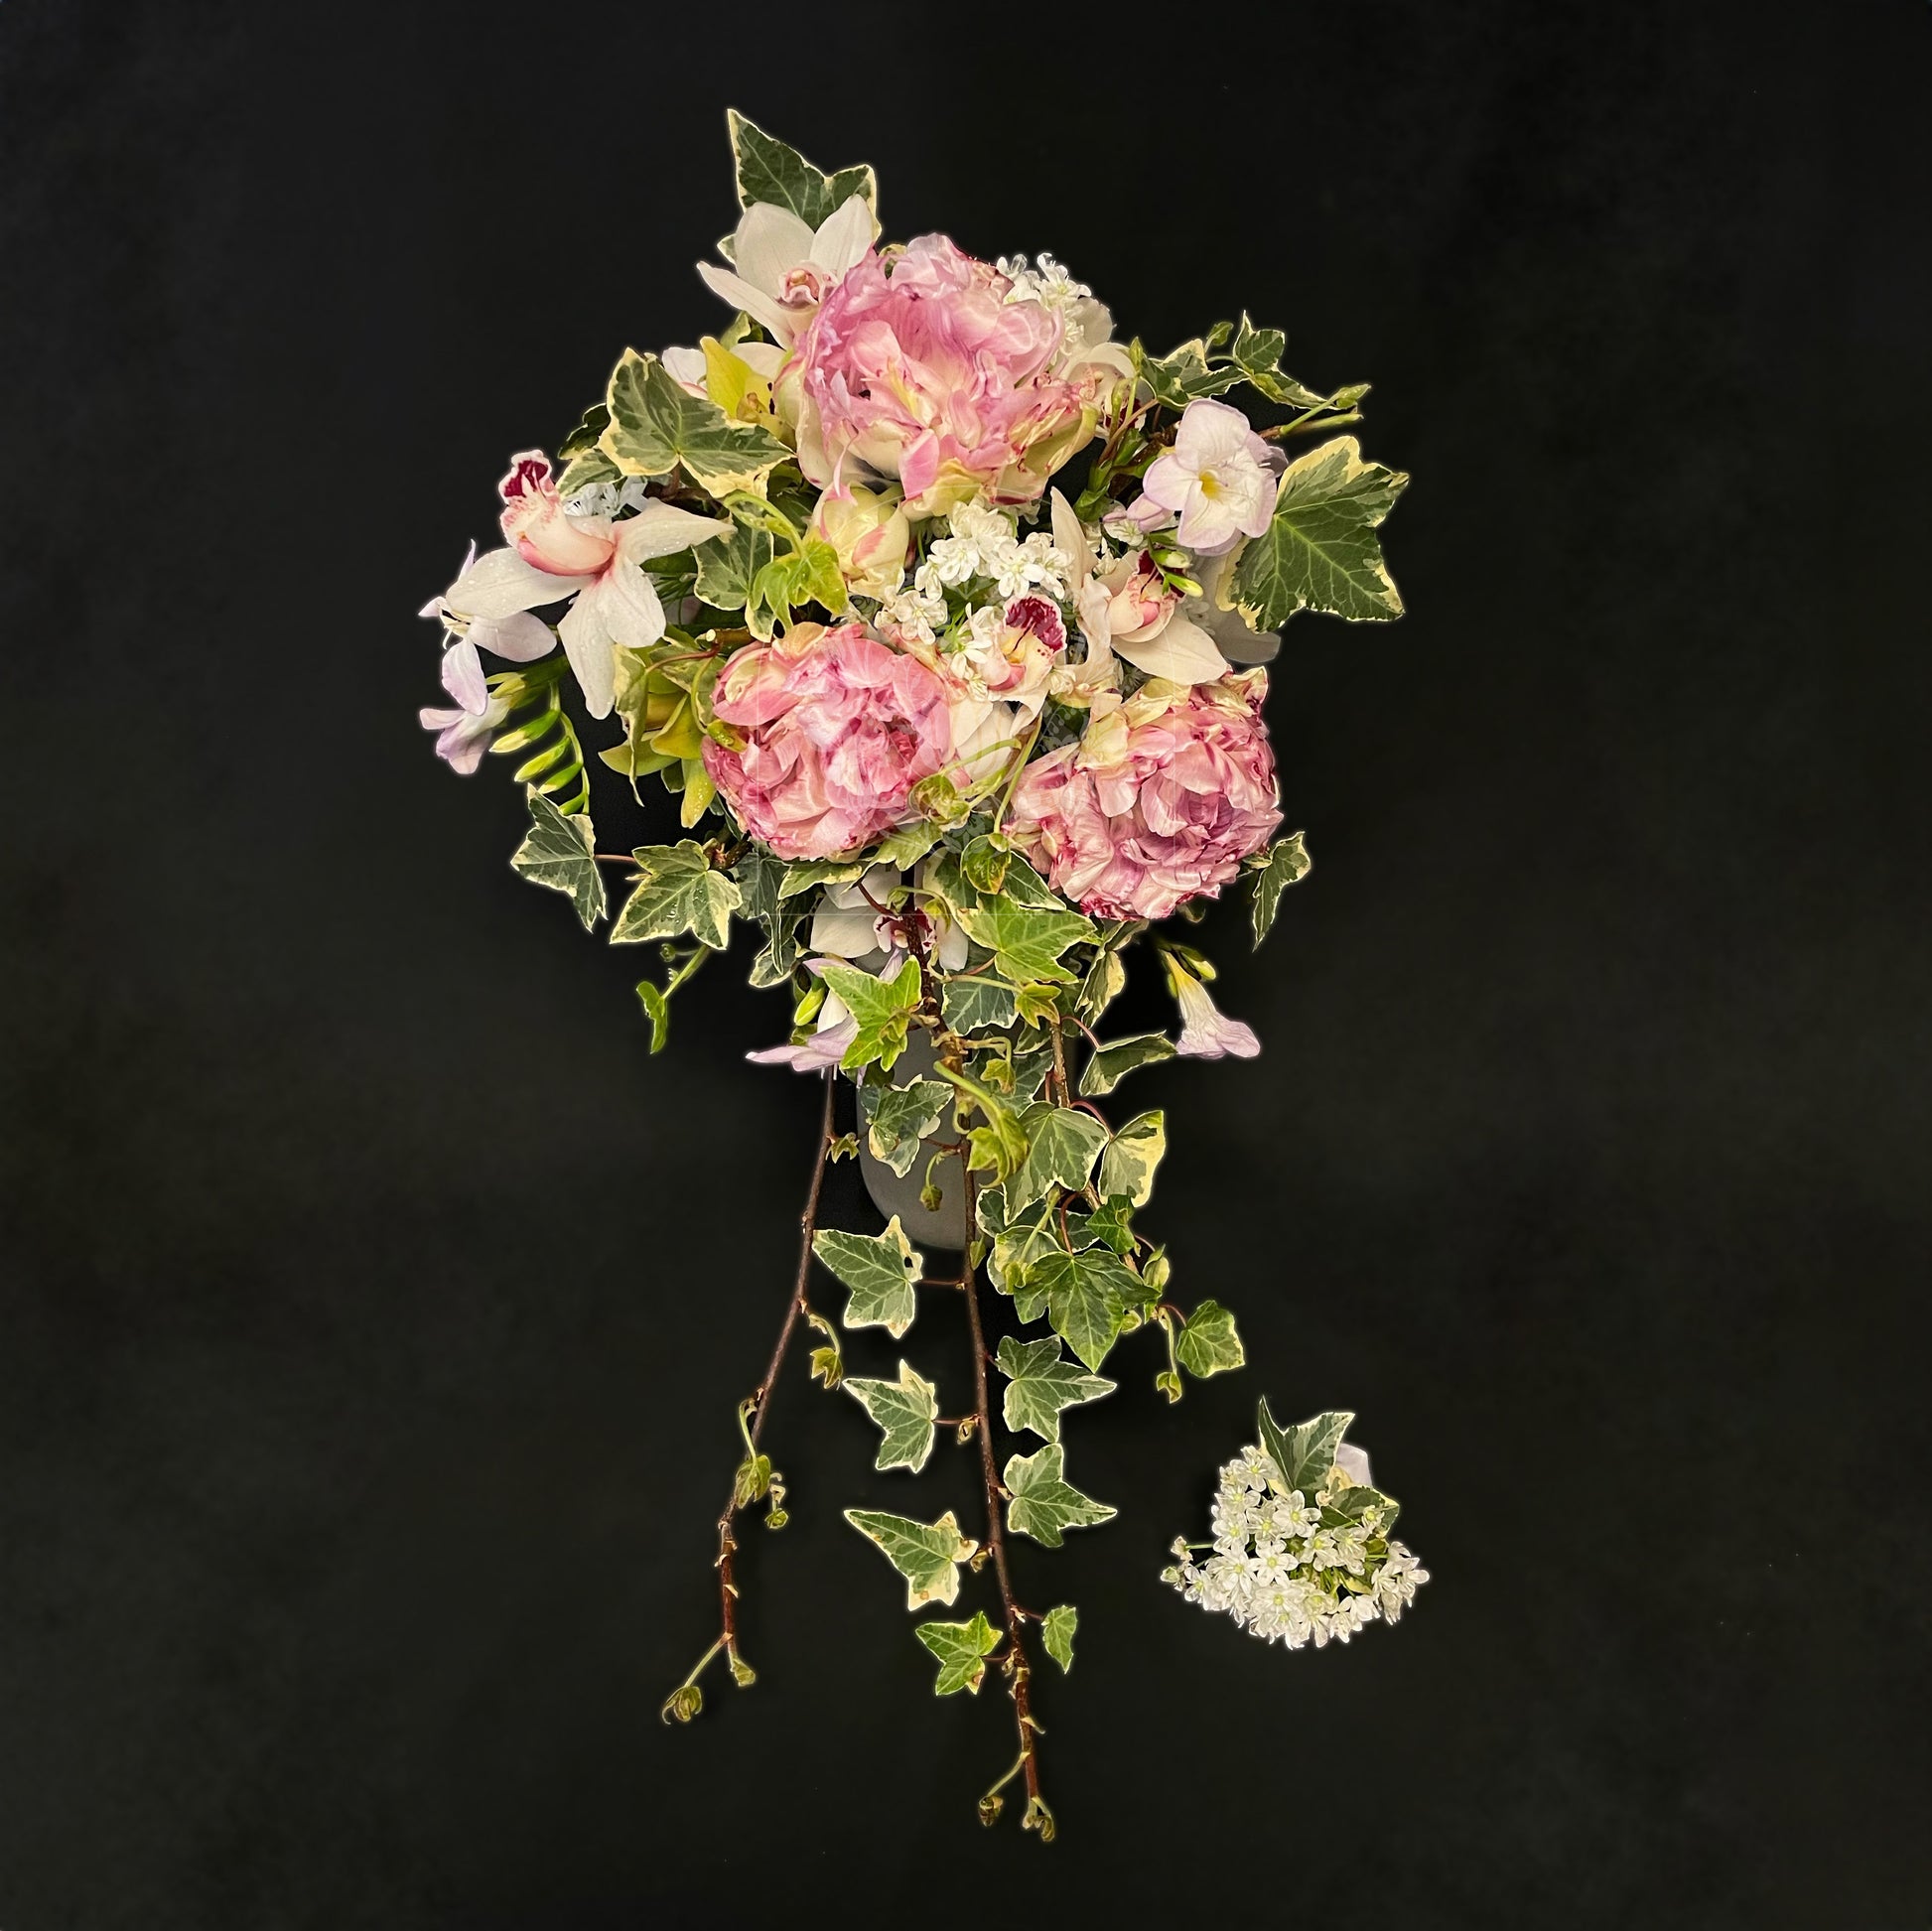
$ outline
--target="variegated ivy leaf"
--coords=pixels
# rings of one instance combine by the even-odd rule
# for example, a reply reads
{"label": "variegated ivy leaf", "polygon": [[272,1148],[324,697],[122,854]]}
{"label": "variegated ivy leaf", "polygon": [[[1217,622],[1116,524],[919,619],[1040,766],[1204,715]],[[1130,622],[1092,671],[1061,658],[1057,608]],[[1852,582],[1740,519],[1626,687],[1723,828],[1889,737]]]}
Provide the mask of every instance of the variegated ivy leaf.
{"label": "variegated ivy leaf", "polygon": [[843,1386],[860,1401],[883,1435],[874,1466],[880,1471],[902,1466],[915,1473],[923,1468],[933,1448],[938,1407],[935,1387],[900,1360],[897,1381],[866,1378],[845,1379]]}
{"label": "variegated ivy leaf", "polygon": [[861,878],[870,867],[871,860],[823,859],[791,863],[784,867],[778,889],[779,901],[789,900],[818,886],[851,883]]}
{"label": "variegated ivy leaf", "polygon": [[1276,629],[1299,610],[1310,608],[1357,621],[1385,621],[1402,615],[1402,601],[1384,565],[1376,530],[1409,481],[1406,475],[1363,461],[1356,439],[1343,435],[1291,463],[1282,480],[1275,512],[1267,531],[1244,547],[1229,582],[1236,608],[1255,630]]}
{"label": "variegated ivy leaf", "polygon": [[852,166],[828,176],[783,142],[766,133],[735,109],[728,111],[728,125],[735,162],[738,194],[742,207],[760,203],[785,208],[814,230],[855,194],[877,212],[877,180],[871,165]]}
{"label": "variegated ivy leaf", "polygon": [[1349,1424],[1354,1420],[1352,1412],[1326,1411],[1285,1431],[1275,1422],[1264,1397],[1259,1406],[1258,1423],[1264,1448],[1274,1460],[1290,1489],[1309,1495],[1318,1489],[1332,1467]]}
{"label": "variegated ivy leaf", "polygon": [[1009,1493],[1008,1526],[1047,1547],[1060,1547],[1065,1529],[1096,1525],[1112,1518],[1118,1511],[1083,1494],[1063,1479],[1063,1448],[1052,1443],[1030,1456],[1012,1456],[1003,1471],[1002,1482]]}
{"label": "variegated ivy leaf", "polygon": [[1147,1204],[1152,1192],[1155,1172],[1165,1153],[1165,1111],[1157,1109],[1138,1115],[1119,1130],[1109,1141],[1100,1159],[1096,1187],[1104,1199],[1119,1194],[1128,1196],[1136,1208]]}
{"label": "variegated ivy leaf", "polygon": [[1059,1665],[1063,1673],[1070,1672],[1073,1658],[1073,1643],[1077,1629],[1078,1613],[1074,1605],[1060,1604],[1048,1611],[1042,1620],[1041,1629],[1042,1642],[1049,1656]]}
{"label": "variegated ivy leaf", "polygon": [[779,914],[778,886],[785,870],[784,863],[764,852],[751,851],[741,858],[731,872],[742,892],[741,917],[760,925],[766,941],[753,960],[749,980],[754,987],[768,988],[787,982],[801,953],[805,922],[800,916]]}
{"label": "variegated ivy leaf", "polygon": [[1036,1261],[1059,1250],[1060,1246],[1054,1227],[1053,1202],[1046,1200],[1028,1213],[1018,1215],[1011,1226],[1003,1225],[995,1234],[989,1256],[989,1273],[995,1287],[1002,1292],[1010,1292],[1009,1277],[1023,1274]]}
{"label": "variegated ivy leaf", "polygon": [[963,1035],[1007,1028],[1016,1019],[1018,989],[993,978],[951,976],[944,978],[941,988],[942,1010],[947,1028]]}
{"label": "variegated ivy leaf", "polygon": [[813,1234],[813,1253],[850,1292],[850,1300],[842,1320],[846,1329],[882,1325],[897,1340],[910,1326],[916,1311],[915,1288],[922,1278],[923,1256],[908,1242],[897,1214],[881,1236],[866,1236],[824,1228]]}
{"label": "variegated ivy leaf", "polygon": [[1109,1138],[1106,1126],[1089,1112],[1051,1103],[1029,1106],[1021,1121],[1029,1143],[1026,1157],[1007,1184],[1009,1211],[1018,1213],[1056,1185],[1075,1192],[1084,1186]]}
{"label": "variegated ivy leaf", "polygon": [[889,833],[878,845],[871,862],[902,873],[929,853],[941,834],[940,828],[928,821],[916,821]]}
{"label": "variegated ivy leaf", "polygon": [[840,961],[826,960],[818,969],[825,983],[840,996],[856,1025],[856,1032],[840,1062],[844,1070],[854,1073],[875,1062],[886,1072],[892,1068],[907,1044],[909,1015],[920,1005],[922,980],[919,964],[908,952],[891,978],[878,977]]}
{"label": "variegated ivy leaf", "polygon": [[611,378],[607,398],[611,418],[600,440],[600,450],[627,476],[660,477],[681,466],[712,496],[722,498],[734,489],[759,489],[770,469],[791,455],[784,444],[760,426],[733,423],[716,403],[682,389],[656,356],[626,349]]}
{"label": "variegated ivy leaf", "polygon": [[959,912],[959,921],[969,937],[993,952],[995,973],[1016,987],[1031,981],[1071,983],[1076,975],[1059,961],[1073,944],[1094,941],[1098,936],[1089,920],[1075,912],[1022,906],[1001,900]]}
{"label": "variegated ivy leaf", "polygon": [[933,1693],[941,1697],[964,1690],[976,1695],[986,1674],[986,1659],[1000,1644],[1003,1633],[991,1624],[983,1611],[977,1611],[970,1621],[962,1623],[927,1621],[915,1627],[915,1634],[940,1662]]}
{"label": "variegated ivy leaf", "polygon": [[1088,1368],[1097,1371],[1119,1335],[1126,1310],[1143,1306],[1150,1297],[1144,1282],[1118,1257],[1102,1246],[1068,1254],[1055,1248],[1024,1269],[1015,1293],[1016,1310],[1023,1321],[1034,1320],[1044,1309],[1052,1326]]}
{"label": "variegated ivy leaf", "polygon": [[1287,889],[1307,877],[1311,868],[1303,833],[1299,831],[1269,847],[1265,863],[1252,874],[1251,915],[1255,948],[1259,947],[1274,923],[1281,897]]}
{"label": "variegated ivy leaf", "polygon": [[753,584],[772,557],[772,539],[767,530],[739,522],[730,534],[697,545],[692,553],[696,563],[695,593],[705,605],[723,611],[742,611],[751,595]]}
{"label": "variegated ivy leaf", "polygon": [[526,787],[526,802],[532,826],[510,861],[513,871],[535,884],[567,895],[586,931],[592,929],[609,907],[605,885],[594,856],[595,834],[589,813],[566,815],[535,787]]}
{"label": "variegated ivy leaf", "polygon": [[1206,1378],[1216,1373],[1238,1369],[1245,1365],[1245,1352],[1230,1311],[1211,1299],[1202,1302],[1186,1319],[1175,1341],[1175,1356],[1181,1366],[1197,1378]]}
{"label": "variegated ivy leaf", "polygon": [[862,1086],[859,1090],[861,1114],[871,1153],[899,1176],[908,1173],[919,1155],[921,1138],[935,1131],[953,1099],[953,1089],[943,1080],[915,1079],[903,1087]]}
{"label": "variegated ivy leaf", "polygon": [[907,1608],[914,1611],[928,1601],[949,1605],[956,1599],[959,1586],[958,1565],[972,1558],[980,1545],[963,1535],[951,1510],[929,1525],[888,1512],[848,1509],[844,1518],[878,1546],[907,1583]]}
{"label": "variegated ivy leaf", "polygon": [[721,951],[728,945],[730,915],[742,905],[742,890],[730,875],[713,867],[705,847],[688,839],[672,846],[636,848],[631,855],[641,876],[619,916],[610,939],[615,944],[673,938],[690,931],[706,947]]}
{"label": "variegated ivy leaf", "polygon": [[1160,1033],[1146,1033],[1127,1036],[1096,1048],[1083,1069],[1078,1084],[1081,1095],[1095,1097],[1109,1094],[1128,1073],[1140,1067],[1175,1056],[1176,1048],[1173,1040]]}
{"label": "variegated ivy leaf", "polygon": [[1400,1506],[1394,1498],[1365,1483],[1352,1483],[1322,1509],[1323,1524],[1332,1527],[1358,1522],[1371,1508],[1380,1512],[1379,1532],[1385,1536],[1391,1532],[1400,1513]]}
{"label": "variegated ivy leaf", "polygon": [[1049,1443],[1059,1441],[1061,1410],[1103,1397],[1115,1390],[1116,1383],[1085,1372],[1063,1357],[1059,1340],[1051,1337],[1029,1342],[1007,1335],[1000,1343],[996,1364],[1009,1380],[1002,1411],[1007,1428],[1012,1432],[1031,1431]]}
{"label": "variegated ivy leaf", "polygon": [[1096,1024],[1106,1009],[1125,988],[1127,971],[1116,951],[1110,948],[1099,953],[1083,979],[1075,1001],[1075,1015],[1088,1026]]}

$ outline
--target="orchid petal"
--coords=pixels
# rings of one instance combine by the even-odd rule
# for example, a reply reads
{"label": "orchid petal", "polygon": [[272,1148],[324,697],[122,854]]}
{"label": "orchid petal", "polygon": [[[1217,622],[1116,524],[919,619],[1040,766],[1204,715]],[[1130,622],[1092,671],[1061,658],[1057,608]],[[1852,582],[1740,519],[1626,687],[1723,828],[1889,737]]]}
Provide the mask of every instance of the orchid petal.
{"label": "orchid petal", "polygon": [[814,233],[799,216],[775,205],[759,203],[746,207],[734,235],[733,256],[739,277],[774,298],[783,288],[787,273],[813,259]]}
{"label": "orchid petal", "polygon": [[702,263],[698,265],[698,273],[715,295],[789,342],[799,319],[795,312],[788,311],[773,298],[736,274]]}
{"label": "orchid petal", "polygon": [[613,526],[620,557],[628,564],[639,564],[686,550],[693,545],[732,532],[731,520],[704,516],[652,498],[645,502],[636,515]]}
{"label": "orchid petal", "polygon": [[562,600],[591,582],[592,578],[561,576],[537,569],[513,549],[505,548],[485,553],[453,584],[446,596],[451,610],[469,618],[500,619]]}
{"label": "orchid petal", "polygon": [[518,612],[499,620],[479,620],[471,624],[470,637],[474,643],[500,658],[517,663],[535,661],[555,649],[556,637],[550,626],[530,612]]}
{"label": "orchid petal", "polygon": [[833,278],[841,277],[865,257],[878,231],[878,225],[871,209],[862,196],[854,194],[820,225],[810,242],[809,259]]}
{"label": "orchid petal", "polygon": [[599,585],[581,594],[560,623],[560,638],[583,693],[589,714],[595,719],[610,715],[615,700],[615,664],[611,634],[600,610]]}
{"label": "orchid petal", "polygon": [[1113,638],[1114,652],[1148,674],[1181,684],[1192,684],[1216,680],[1226,672],[1227,661],[1211,636],[1197,624],[1177,613],[1163,624],[1158,634],[1131,639]]}

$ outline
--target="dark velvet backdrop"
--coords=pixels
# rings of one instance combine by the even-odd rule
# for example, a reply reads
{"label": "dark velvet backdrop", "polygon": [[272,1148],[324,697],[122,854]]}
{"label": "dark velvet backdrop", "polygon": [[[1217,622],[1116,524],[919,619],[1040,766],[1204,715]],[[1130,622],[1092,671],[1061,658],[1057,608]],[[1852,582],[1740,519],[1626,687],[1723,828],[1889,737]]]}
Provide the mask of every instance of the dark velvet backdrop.
{"label": "dark velvet backdrop", "polygon": [[[1926,545],[1927,19],[1923,6],[1303,6],[1173,17],[1113,46],[1104,9],[8,5],[0,8],[0,392],[6,395],[4,1287],[0,1292],[0,1922],[10,1931],[779,1923],[815,1899],[862,1923],[1246,1915],[1477,1927],[1923,1926],[1924,638],[1913,560]],[[669,1049],[647,1058],[634,971],[505,870],[521,810],[498,765],[464,783],[433,762],[412,713],[434,699],[434,635],[411,615],[488,525],[504,452],[562,435],[622,345],[693,340],[719,313],[689,268],[729,225],[728,101],[831,163],[877,162],[890,230],[1059,253],[1157,345],[1248,305],[1316,383],[1373,378],[1367,447],[1417,479],[1385,534],[1412,616],[1391,629],[1295,622],[1271,698],[1288,811],[1317,861],[1258,958],[1229,906],[1208,927],[1261,1060],[1140,1075],[1174,1139],[1152,1212],[1184,1287],[1238,1308],[1254,1365],[1166,1410],[1133,1359],[1122,1395],[1077,1422],[1079,1477],[1123,1516],[1023,1572],[1085,1612],[1077,1669],[1041,1693],[1056,1845],[976,1829],[971,1801],[1010,1751],[1002,1698],[934,1702],[894,1582],[836,1508],[901,1498],[855,1412],[788,1378],[768,1438],[792,1485],[793,1527],[750,1547],[747,1644],[761,1681],[671,1732],[656,1706],[709,1633],[709,1524],[783,1295],[816,1094],[742,1054],[781,1034],[782,1007],[716,967],[682,997]],[[1154,1574],[1264,1391],[1291,1411],[1349,1404],[1434,1577],[1411,1621],[1322,1655],[1265,1651],[1160,1589]],[[913,1336],[945,1389],[957,1311],[937,1307]],[[845,1169],[833,1211],[866,1225]]]}

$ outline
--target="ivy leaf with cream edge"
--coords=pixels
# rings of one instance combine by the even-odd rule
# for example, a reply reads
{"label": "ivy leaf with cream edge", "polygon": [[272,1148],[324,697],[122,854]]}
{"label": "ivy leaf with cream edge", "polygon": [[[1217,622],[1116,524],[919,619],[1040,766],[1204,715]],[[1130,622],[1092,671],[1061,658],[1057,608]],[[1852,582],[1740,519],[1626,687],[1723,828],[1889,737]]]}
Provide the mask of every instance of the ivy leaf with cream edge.
{"label": "ivy leaf with cream edge", "polygon": [[897,1381],[854,1377],[843,1382],[845,1389],[860,1401],[883,1434],[874,1466],[881,1471],[901,1466],[916,1474],[924,1467],[933,1447],[938,1406],[935,1387],[900,1360]]}
{"label": "ivy leaf with cream edge", "polygon": [[915,1289],[922,1278],[923,1257],[908,1241],[896,1214],[881,1236],[866,1236],[824,1228],[813,1234],[813,1253],[850,1291],[850,1300],[842,1320],[846,1329],[882,1325],[895,1340],[902,1336],[913,1320],[916,1310]]}
{"label": "ivy leaf with cream edge", "polygon": [[884,1511],[848,1509],[843,1517],[881,1550],[907,1584],[907,1609],[914,1612],[929,1601],[949,1605],[956,1599],[959,1586],[958,1566],[976,1554],[979,1543],[963,1536],[951,1510],[929,1525]]}
{"label": "ivy leaf with cream edge", "polygon": [[531,829],[509,861],[514,872],[532,883],[567,895],[586,931],[592,929],[608,908],[606,889],[595,858],[594,830],[589,813],[565,814],[535,787],[526,787],[526,802],[531,818]]}
{"label": "ivy leaf with cream edge", "polygon": [[1009,1493],[1008,1519],[1010,1527],[1050,1548],[1060,1547],[1065,1529],[1097,1525],[1111,1519],[1118,1511],[1087,1496],[1063,1480],[1063,1447],[1053,1443],[1030,1456],[1014,1456],[1007,1462],[1002,1479]]}

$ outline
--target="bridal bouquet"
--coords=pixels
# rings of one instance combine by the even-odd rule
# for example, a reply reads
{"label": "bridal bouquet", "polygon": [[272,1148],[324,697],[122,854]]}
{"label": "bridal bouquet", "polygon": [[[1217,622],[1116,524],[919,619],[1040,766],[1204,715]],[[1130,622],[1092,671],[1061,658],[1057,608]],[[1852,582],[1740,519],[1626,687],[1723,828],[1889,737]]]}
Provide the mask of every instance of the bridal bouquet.
{"label": "bridal bouquet", "polygon": [[[751,1684],[739,1636],[738,1529],[751,1510],[781,1527],[786,1488],[762,1444],[770,1398],[794,1337],[812,1330],[811,1375],[859,1404],[878,1433],[877,1467],[918,1473],[943,1436],[978,1457],[984,1519],[852,1509],[846,1519],[899,1575],[910,1611],[956,1604],[967,1575],[992,1567],[993,1597],[966,1619],[917,1622],[941,1694],[978,1691],[991,1668],[1011,1693],[1017,1756],[979,1803],[989,1823],[1022,1777],[1026,1825],[1050,1838],[1034,1706],[1040,1655],[1071,1667],[1077,1610],[1022,1598],[1011,1539],[1051,1547],[1117,1513],[1072,1479],[1064,1416],[1111,1393],[1116,1344],[1152,1336],[1159,1392],[1244,1365],[1235,1317],[1216,1298],[1177,1298],[1167,1253],[1139,1230],[1168,1135],[1160,1108],[1115,1123],[1096,1105],[1134,1071],[1176,1056],[1254,1055],[1255,1034],[1215,1007],[1212,963],[1183,935],[1206,901],[1238,887],[1259,945],[1310,858],[1283,823],[1263,702],[1283,623],[1303,610],[1377,621],[1402,613],[1375,534],[1408,479],[1364,458],[1352,434],[1366,384],[1317,393],[1283,370],[1280,330],[1222,323],[1164,356],[1115,340],[1110,312],[1049,255],[975,260],[942,234],[884,241],[870,167],[827,173],[733,113],[741,220],[700,275],[726,306],[718,331],[693,345],[622,353],[602,396],[555,450],[516,454],[500,483],[502,545],[470,559],[423,614],[440,622],[447,707],[422,712],[440,756],[467,774],[488,754],[511,759],[532,819],[513,869],[566,896],[587,930],[615,911],[611,942],[654,946],[659,968],[636,988],[657,1050],[678,989],[745,924],[755,933],[752,983],[791,995],[789,1035],[751,1057],[821,1077],[826,1091],[798,1263],[768,1369],[738,1410],[743,1451],[718,1528],[719,1635],[664,1710],[688,1722],[714,1659]],[[1350,1471],[1333,1415],[1268,1437],[1223,1479],[1214,1558],[1169,1573],[1190,1595],[1294,1644],[1396,1613],[1422,1575],[1386,1534],[1395,1505]],[[874,1328],[899,1343],[928,1293],[963,1296],[971,1357],[853,1373],[845,1336]],[[634,846],[594,829],[586,735],[609,721],[596,757],[624,805],[655,778],[675,797],[682,838]],[[1102,1034],[1142,940],[1177,1006],[1178,1030]],[[881,1233],[819,1226],[820,1180],[839,1157],[857,1158],[889,1220]],[[848,1293],[836,1322],[817,1298],[816,1266]],[[919,1243],[959,1256],[932,1274]]]}

